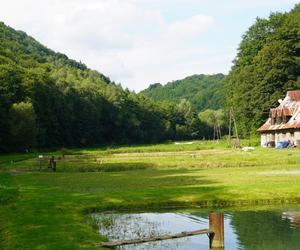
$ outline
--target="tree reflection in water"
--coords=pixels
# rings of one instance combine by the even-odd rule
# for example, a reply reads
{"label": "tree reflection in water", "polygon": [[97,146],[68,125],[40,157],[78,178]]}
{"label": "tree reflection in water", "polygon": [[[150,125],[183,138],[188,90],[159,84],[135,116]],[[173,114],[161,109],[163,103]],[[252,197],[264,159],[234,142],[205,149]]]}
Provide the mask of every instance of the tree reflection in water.
{"label": "tree reflection in water", "polygon": [[274,250],[278,249],[291,250],[296,250],[300,249],[300,225],[294,222],[299,220],[299,212],[295,213],[285,212],[273,212],[266,211],[262,212],[238,212],[232,213],[231,225],[233,227],[241,246],[241,249],[250,250],[254,249],[261,250]]}

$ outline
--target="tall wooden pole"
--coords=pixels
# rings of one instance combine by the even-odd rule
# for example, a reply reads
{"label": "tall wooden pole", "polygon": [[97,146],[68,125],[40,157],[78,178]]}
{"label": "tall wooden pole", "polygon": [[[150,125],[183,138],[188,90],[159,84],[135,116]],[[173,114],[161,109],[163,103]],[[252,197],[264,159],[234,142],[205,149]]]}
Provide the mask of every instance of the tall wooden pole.
{"label": "tall wooden pole", "polygon": [[239,139],[238,131],[237,127],[234,113],[233,108],[232,109],[232,116],[234,124],[235,131],[236,135],[236,138]]}
{"label": "tall wooden pole", "polygon": [[222,213],[211,212],[210,214],[209,212],[209,230],[213,232],[209,237],[210,243],[210,249],[223,249],[224,247],[224,214]]}
{"label": "tall wooden pole", "polygon": [[227,140],[229,146],[231,143],[231,129],[232,115],[232,111],[230,108],[229,117],[229,129],[228,142]]}

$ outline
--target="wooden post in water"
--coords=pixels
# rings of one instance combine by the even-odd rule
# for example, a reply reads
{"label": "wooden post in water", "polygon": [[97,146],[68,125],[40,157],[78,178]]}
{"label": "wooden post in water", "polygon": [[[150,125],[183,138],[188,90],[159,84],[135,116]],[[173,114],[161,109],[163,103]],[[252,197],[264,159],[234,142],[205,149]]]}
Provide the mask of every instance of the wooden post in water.
{"label": "wooden post in water", "polygon": [[209,241],[210,249],[223,249],[224,247],[224,214],[222,213],[211,212],[210,214],[209,212],[209,231],[211,231],[214,233],[209,234]]}

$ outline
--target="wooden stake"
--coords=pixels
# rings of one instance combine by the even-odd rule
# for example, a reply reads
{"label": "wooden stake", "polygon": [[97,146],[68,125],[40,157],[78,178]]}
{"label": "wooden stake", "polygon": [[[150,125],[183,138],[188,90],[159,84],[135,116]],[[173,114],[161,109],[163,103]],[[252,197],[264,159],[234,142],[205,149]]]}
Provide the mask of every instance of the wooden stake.
{"label": "wooden stake", "polygon": [[229,118],[229,130],[228,141],[229,146],[231,142],[231,110],[230,108],[229,116],[230,120]]}
{"label": "wooden stake", "polygon": [[232,116],[234,124],[236,136],[237,139],[239,139],[239,137],[237,127],[235,118],[233,108],[232,109]]}
{"label": "wooden stake", "polygon": [[209,213],[209,230],[214,233],[209,235],[210,241],[210,249],[220,249],[224,248],[224,215],[223,213],[219,213],[211,212],[213,213]]}

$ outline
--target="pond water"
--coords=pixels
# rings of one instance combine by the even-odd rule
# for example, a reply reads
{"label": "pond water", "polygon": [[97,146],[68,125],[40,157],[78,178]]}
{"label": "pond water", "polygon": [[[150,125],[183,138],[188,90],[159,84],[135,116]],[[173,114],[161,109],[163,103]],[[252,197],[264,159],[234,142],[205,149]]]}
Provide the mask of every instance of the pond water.
{"label": "pond water", "polygon": [[[224,242],[226,250],[230,249],[252,250],[256,249],[267,250],[292,250],[300,249],[300,209],[298,210],[272,211],[252,211],[224,213]],[[209,225],[208,217],[209,213],[201,211],[190,211],[188,212],[165,212],[125,214],[110,213],[96,214],[92,214],[99,227],[99,233],[106,236],[111,240],[125,240],[167,234],[171,234],[202,229],[208,229]],[[117,249],[126,250],[150,250],[148,249],[162,250],[166,249],[173,250],[183,249],[190,250],[194,250],[209,249],[209,240],[207,235],[197,235],[184,238],[122,246]]]}

